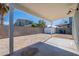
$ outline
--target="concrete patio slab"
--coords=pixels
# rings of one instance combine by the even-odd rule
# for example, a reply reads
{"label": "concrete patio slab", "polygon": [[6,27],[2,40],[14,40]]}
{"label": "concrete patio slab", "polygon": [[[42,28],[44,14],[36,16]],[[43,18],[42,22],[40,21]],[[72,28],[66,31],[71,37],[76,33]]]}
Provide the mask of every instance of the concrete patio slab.
{"label": "concrete patio slab", "polygon": [[65,50],[70,51],[79,55],[79,52],[74,41],[75,40],[66,39],[62,38],[52,37],[52,38],[44,42],[46,43],[60,48]]}
{"label": "concrete patio slab", "polygon": [[[38,42],[38,43],[33,44],[27,47],[25,47],[19,50],[18,50],[13,53],[12,56],[21,56],[22,53],[23,53],[23,51],[28,51],[28,49],[30,49],[30,48],[37,48],[39,50],[36,52],[36,54],[34,54],[33,56],[78,56],[77,54],[74,54],[75,53],[70,52],[52,45],[50,45],[43,42]],[[28,54],[26,53],[26,55],[23,56],[27,56]],[[30,51],[29,52],[30,53]],[[31,55],[32,56],[32,55]]]}

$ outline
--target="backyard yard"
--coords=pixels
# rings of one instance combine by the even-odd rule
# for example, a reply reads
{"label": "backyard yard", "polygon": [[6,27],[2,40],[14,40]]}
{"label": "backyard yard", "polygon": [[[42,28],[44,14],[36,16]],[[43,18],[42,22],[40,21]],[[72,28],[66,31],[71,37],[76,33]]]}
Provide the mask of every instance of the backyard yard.
{"label": "backyard yard", "polygon": [[[43,54],[43,55],[50,55],[50,54],[53,55],[53,54],[51,54],[52,51],[54,51],[52,50],[54,47],[52,46],[59,47],[59,48],[56,48],[56,50],[55,50],[56,52],[55,53],[59,53],[59,52],[57,52],[59,50],[61,52],[65,54],[58,54],[58,55],[68,55],[69,54],[69,55],[76,55],[72,53],[71,52],[74,52],[74,53],[78,54],[77,52],[78,52],[76,46],[75,46],[74,40],[72,40],[68,38],[62,38],[66,36],[66,37],[71,37],[71,36],[63,35],[63,37],[62,37],[59,35],[60,37],[58,37],[58,34],[54,34],[52,35],[52,39],[50,34],[42,34],[41,32],[40,34],[34,34],[34,35],[18,36],[18,37],[14,37],[14,52],[18,51],[19,50],[25,48],[25,47],[31,46],[31,45],[35,45],[36,44],[36,46],[38,46],[41,50],[40,50],[40,53],[36,54],[36,55],[42,55]],[[7,55],[9,53],[9,38],[0,39],[0,55]],[[50,53],[49,52],[48,53],[46,48],[47,44],[51,45],[51,47],[53,47],[53,48],[50,50]],[[66,50],[71,51],[71,52],[66,52]],[[41,47],[46,44],[46,46],[45,47]],[[50,49],[50,47],[48,46],[48,49]],[[42,43],[39,43],[39,42],[42,42]],[[40,44],[43,44],[42,46]],[[61,48],[62,46],[63,48]],[[64,48],[66,48],[65,50]],[[46,51],[45,53],[44,51]],[[47,52],[47,54],[45,54]],[[57,35],[57,37],[56,36]],[[64,43],[64,42],[66,42]],[[57,50],[57,49],[59,49]],[[45,50],[43,51],[43,50]],[[20,51],[20,52],[22,52]],[[44,52],[44,54],[43,53]],[[67,53],[69,53],[67,54]],[[44,43],[44,44],[43,43]],[[37,45],[38,44],[38,45]],[[60,48],[60,49],[59,48]],[[42,51],[43,51],[43,52]],[[62,51],[63,51],[63,52]],[[75,52],[74,52],[75,51]]]}

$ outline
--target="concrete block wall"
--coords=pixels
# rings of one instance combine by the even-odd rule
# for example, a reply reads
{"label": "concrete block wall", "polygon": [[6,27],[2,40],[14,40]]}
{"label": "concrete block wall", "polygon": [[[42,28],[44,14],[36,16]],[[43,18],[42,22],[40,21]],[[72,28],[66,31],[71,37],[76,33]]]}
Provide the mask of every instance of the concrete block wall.
{"label": "concrete block wall", "polygon": [[[41,33],[44,33],[44,28],[36,27],[23,27],[15,26],[14,29],[14,36],[18,36],[29,35]],[[9,31],[10,33],[9,26],[6,30],[6,32],[0,25],[0,39],[3,38],[9,37]]]}

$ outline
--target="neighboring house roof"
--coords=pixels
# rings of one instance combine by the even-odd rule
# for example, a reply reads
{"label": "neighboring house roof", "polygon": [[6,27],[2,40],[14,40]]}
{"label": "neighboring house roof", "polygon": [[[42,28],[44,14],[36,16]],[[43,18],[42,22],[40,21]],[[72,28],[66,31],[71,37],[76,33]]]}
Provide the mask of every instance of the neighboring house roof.
{"label": "neighboring house roof", "polygon": [[56,25],[59,26],[66,26],[70,24],[62,24],[60,25]]}
{"label": "neighboring house roof", "polygon": [[72,17],[69,17],[69,19],[64,21],[63,24],[61,21],[61,24],[55,26],[61,26],[72,25]]}

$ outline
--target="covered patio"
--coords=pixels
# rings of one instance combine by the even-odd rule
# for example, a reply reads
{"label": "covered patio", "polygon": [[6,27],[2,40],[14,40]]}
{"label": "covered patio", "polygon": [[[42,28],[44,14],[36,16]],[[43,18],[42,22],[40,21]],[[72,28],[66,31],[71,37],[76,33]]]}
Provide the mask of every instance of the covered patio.
{"label": "covered patio", "polygon": [[[8,43],[8,45],[9,45],[7,49],[9,53],[7,54],[12,55],[17,55],[21,53],[22,51],[23,53],[23,49],[22,49],[23,47],[25,51],[27,50],[28,52],[28,49],[25,49],[29,47],[29,46],[31,47],[35,47],[39,49],[39,52],[33,55],[40,55],[38,56],[47,55],[51,55],[49,56],[54,55],[59,55],[57,56],[62,55],[73,55],[71,56],[79,55],[79,48],[78,50],[79,46],[79,38],[78,34],[79,35],[78,33],[79,29],[78,27],[79,23],[78,25],[79,19],[78,21],[79,15],[79,4],[69,3],[62,3],[64,4],[57,3],[59,4],[55,3],[56,4],[49,3],[51,4],[45,3],[46,4],[41,3],[37,4],[36,2],[36,4],[32,3],[28,3],[24,4],[10,4],[10,16],[9,20],[11,21],[9,21],[10,27],[10,37],[6,40],[4,39],[0,41],[3,42],[3,41]],[[52,22],[55,20],[66,17],[73,17],[73,21],[71,22],[73,22],[72,27],[72,35],[74,40],[65,40],[65,38],[61,38],[57,38],[57,37],[52,35],[52,29],[51,31],[51,35],[47,34],[39,35],[38,34],[36,35],[32,35],[35,37],[33,42],[35,43],[32,43],[33,38],[30,39],[29,37],[29,42],[31,42],[31,43],[30,45],[26,45],[29,44],[27,40],[24,38],[27,38],[27,36],[19,37],[13,37],[14,27],[13,21],[14,19],[13,13],[14,15],[14,10],[15,8],[18,9],[22,10],[31,14],[38,17],[42,18],[42,20],[44,19],[50,21],[52,26]],[[5,50],[6,52],[6,49],[4,49],[3,52],[0,54],[5,55],[5,54],[7,55],[4,51]],[[2,45],[6,45],[3,43],[1,44],[0,45]],[[37,36],[39,37],[38,39],[36,38]],[[42,37],[41,40],[39,38],[41,37]],[[70,39],[68,38],[66,38],[66,39]],[[22,40],[21,41],[21,42],[18,41]],[[5,46],[3,48],[7,47]],[[42,36],[44,35],[44,37]],[[15,44],[16,42],[16,46]],[[1,48],[3,47],[1,46]]]}

